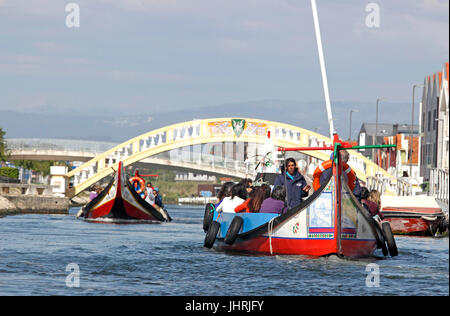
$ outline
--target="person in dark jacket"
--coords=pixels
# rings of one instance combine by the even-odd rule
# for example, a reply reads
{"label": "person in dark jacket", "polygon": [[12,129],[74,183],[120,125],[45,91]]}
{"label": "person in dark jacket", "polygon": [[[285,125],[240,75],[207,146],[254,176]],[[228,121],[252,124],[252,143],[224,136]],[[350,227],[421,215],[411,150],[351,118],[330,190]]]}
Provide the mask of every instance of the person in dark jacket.
{"label": "person in dark jacket", "polygon": [[161,195],[159,193],[159,188],[155,187],[153,191],[153,195],[155,196],[155,204],[162,208],[164,208],[164,204],[163,204]]}
{"label": "person in dark jacket", "polygon": [[260,209],[260,213],[273,213],[282,214],[286,212],[287,208],[285,203],[286,195],[286,191],[284,187],[282,186],[275,186],[270,197],[264,200],[262,204]]}
{"label": "person in dark jacket", "polygon": [[308,196],[311,188],[307,183],[304,177],[300,173],[297,168],[295,160],[292,158],[287,158],[285,164],[285,168],[280,175],[278,175],[274,183],[274,187],[280,186],[284,186],[286,188],[287,196],[288,201],[287,202],[289,208],[295,207],[300,204],[303,198]]}

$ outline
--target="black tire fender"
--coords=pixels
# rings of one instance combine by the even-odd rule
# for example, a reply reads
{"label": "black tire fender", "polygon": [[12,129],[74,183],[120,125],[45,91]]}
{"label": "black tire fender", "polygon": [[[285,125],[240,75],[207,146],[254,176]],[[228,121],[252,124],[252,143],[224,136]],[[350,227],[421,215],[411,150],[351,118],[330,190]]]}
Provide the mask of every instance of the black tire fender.
{"label": "black tire fender", "polygon": [[208,232],[209,227],[212,221],[214,216],[214,212],[215,208],[213,204],[212,203],[208,203],[205,207],[205,209],[203,221],[203,229],[205,233]]}
{"label": "black tire fender", "polygon": [[370,221],[372,224],[374,228],[376,236],[377,244],[377,248],[380,249],[381,247],[383,255],[384,256],[388,256],[389,253],[387,248],[383,230],[380,222],[371,217],[370,216]]}
{"label": "black tire fender", "polygon": [[393,257],[398,255],[398,251],[394,237],[389,222],[383,222],[382,225],[382,227],[387,246],[388,246],[389,254]]}
{"label": "black tire fender", "polygon": [[[378,248],[381,248],[382,250],[383,256],[388,256],[389,252],[388,253],[388,248],[386,245],[386,240],[384,236],[384,233],[380,227],[377,227],[376,226],[377,238],[378,236],[377,240]],[[378,226],[378,224],[376,225]]]}
{"label": "black tire fender", "polygon": [[239,216],[235,216],[231,222],[227,232],[224,240],[226,244],[231,245],[234,243],[243,225],[243,218]]}
{"label": "black tire fender", "polygon": [[220,223],[219,223],[216,221],[212,221],[206,234],[204,241],[204,247],[208,248],[212,248],[216,239],[217,234],[219,231],[220,227]]}

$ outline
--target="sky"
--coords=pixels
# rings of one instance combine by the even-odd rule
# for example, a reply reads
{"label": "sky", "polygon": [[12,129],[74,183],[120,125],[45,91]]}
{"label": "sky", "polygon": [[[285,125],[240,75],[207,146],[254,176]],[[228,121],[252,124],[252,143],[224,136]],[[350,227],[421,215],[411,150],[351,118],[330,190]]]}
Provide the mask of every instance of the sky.
{"label": "sky", "polygon": [[[116,116],[141,113],[145,116],[170,110],[185,110],[228,103],[267,100],[323,101],[324,97],[310,0],[50,0],[0,0],[0,109],[34,113],[90,114]],[[440,71],[449,54],[449,0],[339,0],[317,0],[331,102],[374,102],[379,96],[392,103],[411,104],[412,84],[423,83],[425,76]],[[66,24],[68,2],[80,7],[80,26],[69,28]],[[379,9],[379,27],[367,27],[366,20],[371,11],[365,11],[368,3],[375,3]],[[297,115],[304,115],[308,110],[302,107]],[[350,107],[338,110],[350,111]]]}

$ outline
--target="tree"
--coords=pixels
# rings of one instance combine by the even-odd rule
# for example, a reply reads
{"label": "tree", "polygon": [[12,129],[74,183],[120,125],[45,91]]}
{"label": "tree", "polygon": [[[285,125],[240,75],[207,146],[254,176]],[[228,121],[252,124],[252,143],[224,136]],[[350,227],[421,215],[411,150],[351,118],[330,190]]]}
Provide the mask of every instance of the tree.
{"label": "tree", "polygon": [[20,167],[38,172],[44,176],[49,175],[50,173],[50,167],[56,163],[53,161],[48,161],[28,160],[15,160],[13,161],[12,161],[15,166]]}
{"label": "tree", "polygon": [[7,159],[8,158],[7,149],[6,143],[4,139],[4,135],[7,133],[3,131],[1,127],[0,129],[0,162],[5,162]]}

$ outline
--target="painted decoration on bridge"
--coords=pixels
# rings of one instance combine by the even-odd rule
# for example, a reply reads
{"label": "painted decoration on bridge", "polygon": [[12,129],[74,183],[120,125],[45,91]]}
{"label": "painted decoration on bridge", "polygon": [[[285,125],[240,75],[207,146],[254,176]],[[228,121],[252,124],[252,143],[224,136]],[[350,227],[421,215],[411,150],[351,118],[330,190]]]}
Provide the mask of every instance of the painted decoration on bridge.
{"label": "painted decoration on bridge", "polygon": [[243,132],[245,128],[245,123],[247,122],[243,119],[232,119],[231,122],[232,127],[234,132],[237,137],[241,137],[240,136]]}
{"label": "painted decoration on bridge", "polygon": [[217,121],[208,123],[208,133],[211,135],[223,134],[226,135],[235,135],[239,138],[241,135],[256,136],[266,136],[267,132],[267,125],[263,123],[259,123],[255,122],[247,121],[243,119],[233,119],[230,121]]}

